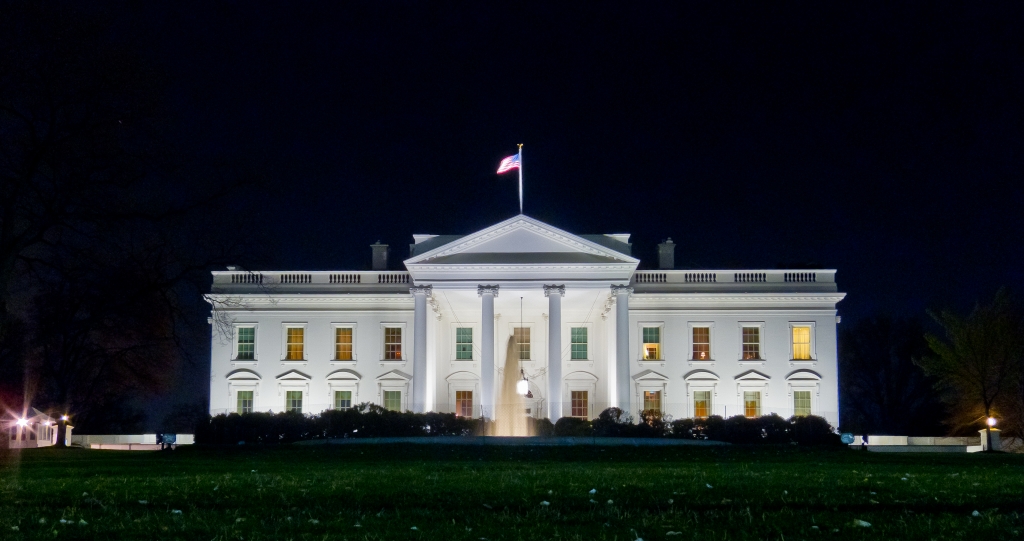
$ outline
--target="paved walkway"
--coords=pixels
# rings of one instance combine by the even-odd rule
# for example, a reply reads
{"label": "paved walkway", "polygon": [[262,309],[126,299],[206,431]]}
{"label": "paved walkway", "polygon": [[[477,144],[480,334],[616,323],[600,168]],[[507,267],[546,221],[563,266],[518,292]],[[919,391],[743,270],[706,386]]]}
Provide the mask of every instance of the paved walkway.
{"label": "paved walkway", "polygon": [[730,445],[726,442],[662,438],[625,438],[603,437],[485,437],[473,436],[461,437],[450,436],[446,437],[392,437],[370,438],[336,438],[321,440],[308,440],[295,442],[300,445],[349,444],[385,444],[402,443],[444,445],[483,445],[506,446],[612,446],[712,446]]}

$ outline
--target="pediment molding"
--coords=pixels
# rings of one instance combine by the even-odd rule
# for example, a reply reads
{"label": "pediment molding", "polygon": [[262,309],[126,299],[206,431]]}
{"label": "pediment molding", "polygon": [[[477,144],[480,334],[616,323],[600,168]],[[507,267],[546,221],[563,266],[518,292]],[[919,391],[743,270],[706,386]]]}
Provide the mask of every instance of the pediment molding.
{"label": "pediment molding", "polygon": [[392,370],[388,372],[377,377],[376,380],[381,381],[390,380],[394,380],[411,381],[412,376],[406,373],[399,370]]}
{"label": "pediment molding", "polygon": [[246,369],[238,369],[228,373],[225,378],[230,381],[260,381],[262,378],[254,371]]}
{"label": "pediment molding", "polygon": [[684,375],[683,378],[686,381],[718,381],[721,379],[715,374],[709,370],[697,369],[699,370],[694,370]]}
{"label": "pediment molding", "polygon": [[735,381],[768,381],[771,379],[770,376],[755,370],[749,370],[735,377]]}
{"label": "pediment molding", "polygon": [[786,376],[786,381],[821,381],[822,378],[820,374],[811,370],[805,369],[800,369],[792,372]]}
{"label": "pediment molding", "polygon": [[357,381],[361,380],[361,375],[350,369],[340,369],[330,373],[326,377],[326,381]]}
{"label": "pediment molding", "polygon": [[665,382],[669,381],[669,378],[653,370],[648,369],[641,372],[633,376],[633,380],[637,382],[644,381],[660,381]]}
{"label": "pediment molding", "polygon": [[[434,268],[428,262],[440,258],[474,252],[474,249],[508,235],[521,231],[533,235],[538,239],[563,247],[563,250],[551,251],[551,253],[567,253],[586,254],[610,259],[620,263],[634,266],[638,264],[639,260],[595,243],[524,215],[514,217],[404,261],[407,267]],[[581,267],[593,269],[593,265],[573,265],[568,268]],[[520,250],[510,250],[506,253],[525,253]],[[448,269],[452,265],[436,265]],[[494,266],[488,264],[485,268],[493,270]],[[551,265],[542,265],[550,271]],[[511,268],[522,269],[520,264]]]}
{"label": "pediment molding", "polygon": [[299,370],[290,370],[276,377],[276,380],[281,381],[310,381],[311,377],[308,375],[298,371]]}

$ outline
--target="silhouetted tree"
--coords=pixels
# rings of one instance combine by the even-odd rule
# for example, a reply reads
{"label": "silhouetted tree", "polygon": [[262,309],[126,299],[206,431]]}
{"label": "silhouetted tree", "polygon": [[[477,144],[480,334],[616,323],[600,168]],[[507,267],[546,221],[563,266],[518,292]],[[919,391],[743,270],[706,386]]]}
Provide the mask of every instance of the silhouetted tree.
{"label": "silhouetted tree", "polygon": [[840,327],[839,354],[840,392],[843,430],[860,433],[914,435],[934,435],[942,429],[942,404],[933,388],[933,383],[913,361],[927,351],[923,327],[918,320],[877,317],[863,320],[851,326]]}
{"label": "silhouetted tree", "polygon": [[[1011,403],[1020,380],[1021,359],[1024,355],[1024,319],[1007,290],[998,291],[991,303],[977,305],[966,318],[947,311],[930,314],[942,327],[944,336],[927,335],[926,339],[932,354],[921,357],[918,361],[925,371],[936,379],[936,387],[948,405],[947,423],[957,432],[970,427],[978,427],[985,418],[995,415],[1002,417],[1000,410]],[[1020,427],[1007,427],[1013,432]]]}

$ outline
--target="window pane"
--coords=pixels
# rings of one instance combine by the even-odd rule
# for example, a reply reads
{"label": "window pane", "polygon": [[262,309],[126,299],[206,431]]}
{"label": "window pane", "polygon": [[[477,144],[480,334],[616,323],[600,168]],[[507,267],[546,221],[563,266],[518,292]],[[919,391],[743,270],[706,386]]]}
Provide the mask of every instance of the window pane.
{"label": "window pane", "polygon": [[660,339],[660,327],[645,327],[642,329],[643,343],[643,360],[661,360]]}
{"label": "window pane", "polygon": [[456,360],[472,360],[472,328],[456,328]]}
{"label": "window pane", "polygon": [[351,408],[352,391],[335,391],[334,396],[334,405],[335,409],[341,410],[345,410]]}
{"label": "window pane", "polygon": [[251,413],[253,409],[253,399],[254,391],[237,391],[237,413],[242,414],[247,413]]}
{"label": "window pane", "polygon": [[472,398],[473,394],[472,391],[456,391],[456,403],[455,412],[457,416],[468,417],[473,417],[472,402],[473,402]]}
{"label": "window pane", "polygon": [[530,328],[522,327],[520,328],[514,328],[513,334],[519,349],[519,360],[530,360]]}
{"label": "window pane", "polygon": [[760,327],[744,327],[742,331],[743,344],[742,359],[760,359]]}
{"label": "window pane", "polygon": [[336,337],[335,360],[353,360],[353,328],[336,328]]}
{"label": "window pane", "polygon": [[711,391],[694,391],[694,417],[703,418],[709,416],[711,408]]}
{"label": "window pane", "polygon": [[238,346],[237,359],[254,359],[255,333],[255,328],[251,327],[240,327],[238,330]]}
{"label": "window pane", "polygon": [[585,419],[589,419],[589,408],[588,391],[571,391],[571,416],[576,418]]}
{"label": "window pane", "polygon": [[401,391],[383,391],[384,399],[384,408],[393,411],[401,411]]}
{"label": "window pane", "polygon": [[644,391],[644,401],[643,410],[651,410],[661,412],[661,391]]}
{"label": "window pane", "polygon": [[588,359],[588,330],[585,326],[578,328],[571,328],[571,360],[584,360]]}
{"label": "window pane", "polygon": [[286,360],[304,360],[304,328],[287,328],[287,351]]}
{"label": "window pane", "polygon": [[705,360],[710,358],[710,328],[706,327],[693,327],[692,339],[693,345],[692,358],[696,360]]}
{"label": "window pane", "polygon": [[794,415],[799,416],[804,416],[811,415],[811,391],[793,391],[794,403]]}
{"label": "window pane", "polygon": [[393,328],[384,328],[384,360],[402,360],[402,328],[397,327]]}
{"label": "window pane", "polygon": [[811,358],[810,351],[810,327],[793,327],[792,330],[793,354],[793,359],[803,359],[807,360]]}
{"label": "window pane", "polygon": [[286,391],[286,403],[285,407],[288,412],[302,413],[302,391]]}
{"label": "window pane", "polygon": [[744,416],[749,417],[756,417],[760,416],[760,398],[761,393],[758,391],[744,391]]}

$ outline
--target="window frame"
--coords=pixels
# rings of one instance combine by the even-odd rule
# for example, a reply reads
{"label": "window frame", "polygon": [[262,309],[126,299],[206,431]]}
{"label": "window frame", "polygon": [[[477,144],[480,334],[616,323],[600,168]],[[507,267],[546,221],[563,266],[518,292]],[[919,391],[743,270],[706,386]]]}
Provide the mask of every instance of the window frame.
{"label": "window frame", "polygon": [[306,393],[305,389],[299,388],[285,388],[282,392],[284,399],[284,406],[282,411],[287,412],[292,412],[291,406],[289,402],[289,393],[299,393],[300,404],[298,413],[305,414],[306,397]]}
{"label": "window frame", "polygon": [[[703,363],[714,364],[715,360],[715,339],[714,322],[708,322],[696,321],[694,322],[688,322],[687,345],[687,350],[689,354],[688,362],[692,363]],[[693,357],[694,353],[694,343],[693,336],[695,328],[708,328],[708,359],[698,359]]]}
{"label": "window frame", "polygon": [[[472,362],[479,361],[477,340],[479,336],[476,323],[460,323],[456,322],[451,324],[451,358],[452,362]],[[470,359],[459,359],[459,344],[458,340],[459,329],[468,329],[472,332],[470,347]]]}
{"label": "window frame", "polygon": [[[667,356],[665,349],[666,334],[665,331],[666,325],[664,321],[659,321],[655,322],[649,321],[637,322],[637,347],[638,361],[641,363],[664,363]],[[659,333],[659,343],[658,359],[647,359],[644,337],[643,333],[645,328],[657,328]]]}
{"label": "window frame", "polygon": [[[741,364],[746,363],[762,364],[766,361],[765,354],[765,322],[742,321],[738,323],[738,343],[739,347],[738,352],[738,360]],[[744,342],[743,330],[746,328],[758,328],[758,358],[745,359],[743,350]]]}
{"label": "window frame", "polygon": [[[349,323],[340,322],[331,324],[332,330],[332,350],[330,363],[354,363],[358,361],[357,348],[357,323]],[[337,359],[337,335],[338,329],[343,329],[345,328],[351,329],[352,338],[351,345],[351,359]]]}
{"label": "window frame", "polygon": [[798,416],[796,404],[796,393],[807,393],[807,413],[800,416],[810,416],[815,414],[815,394],[813,388],[809,387],[799,387],[797,388],[793,388],[791,392],[791,399],[793,411],[793,416]]}
{"label": "window frame", "polygon": [[[283,363],[294,363],[299,364],[308,362],[308,322],[284,322],[282,325],[281,359]],[[288,329],[302,329],[303,338],[302,345],[302,359],[288,359]]]}
{"label": "window frame", "polygon": [[388,409],[387,404],[387,397],[388,393],[398,393],[399,395],[398,399],[399,407],[397,410],[388,410],[391,411],[401,412],[406,411],[405,404],[406,394],[403,388],[390,387],[386,386],[381,388],[381,402],[380,404],[384,409]]}
{"label": "window frame", "polygon": [[[763,408],[764,394],[760,389],[750,388],[746,388],[741,390],[741,402],[743,410],[743,416],[752,419],[757,418],[763,415]],[[747,393],[756,393],[757,397],[757,410],[755,415],[751,416],[747,414]]]}
{"label": "window frame", "polygon": [[[590,413],[590,391],[586,389],[570,390],[569,393],[569,403],[570,417],[586,420],[591,420]],[[583,393],[583,412],[581,415],[577,415],[577,401],[574,395],[579,393]]]}
{"label": "window frame", "polygon": [[[454,404],[453,413],[458,417],[476,418],[475,417],[477,398],[473,388],[466,389],[457,389],[453,390],[454,398]],[[464,414],[464,413],[460,406],[460,401],[459,394],[462,393],[469,393],[469,411],[468,415]]]}
{"label": "window frame", "polygon": [[[258,360],[258,347],[260,334],[257,323],[235,323],[233,326],[233,335],[231,361],[235,363],[256,363]],[[253,345],[253,357],[249,359],[243,359],[238,357],[240,342],[240,335],[239,330],[243,328],[250,328],[254,330]]]}
{"label": "window frame", "polygon": [[[594,331],[592,322],[565,322],[562,327],[563,336],[567,340],[566,357],[563,359],[571,363],[589,363],[590,367],[594,361]],[[572,335],[573,329],[581,329],[586,329],[587,338],[585,343],[586,351],[586,358],[582,359],[573,359],[573,348]],[[587,366],[582,364],[576,364],[573,366]]]}
{"label": "window frame", "polygon": [[[235,413],[242,414],[255,412],[256,395],[255,388],[250,389],[235,389],[235,405],[236,403]],[[242,399],[239,393],[251,393],[249,400],[250,402],[249,407],[249,411],[241,411],[242,409],[240,402]]]}
{"label": "window frame", "polygon": [[[351,388],[332,387],[330,390],[331,394],[332,409],[338,411],[344,411],[352,408],[355,404],[355,391]],[[349,407],[339,407],[337,393],[342,393],[347,391],[349,394]]]}
{"label": "window frame", "polygon": [[[404,363],[408,361],[407,351],[409,352],[408,344],[409,336],[407,323],[403,322],[380,322],[380,333],[378,339],[378,357],[381,363]],[[401,357],[398,359],[386,359],[386,347],[385,343],[386,337],[386,329],[397,328],[401,329]]]}
{"label": "window frame", "polygon": [[[517,321],[515,322],[509,322],[509,336],[515,336],[515,328],[524,328],[529,329],[530,338],[529,345],[529,359],[517,359],[521,362],[534,361],[538,360],[535,355],[534,345],[535,345],[538,334],[536,333],[537,327],[533,321],[525,321],[521,322]],[[504,351],[506,347],[499,347],[499,351]]]}
{"label": "window frame", "polygon": [[[816,330],[814,321],[791,321],[789,324],[789,357],[790,361],[795,363],[808,362],[812,363],[817,361],[816,348]],[[796,327],[805,327],[809,328],[809,359],[795,359],[795,347],[793,332]]]}
{"label": "window frame", "polygon": [[[692,408],[690,417],[695,419],[699,418],[703,419],[714,415],[714,407],[715,393],[712,387],[693,388],[690,393],[691,397],[690,406]],[[707,415],[699,417],[697,415],[697,402],[696,393],[707,393]]]}
{"label": "window frame", "polygon": [[658,410],[663,416],[665,411],[665,394],[663,389],[642,389],[639,396],[640,402],[640,411],[647,411],[652,408],[647,408],[647,393],[653,393],[657,394],[658,400]]}
{"label": "window frame", "polygon": [[595,401],[597,394],[597,387],[599,379],[596,375],[588,370],[574,370],[564,375],[562,389],[562,403],[561,408],[563,417],[572,417],[572,404],[571,397],[573,392],[583,391],[587,391],[587,420],[592,419],[596,416],[595,407]]}

